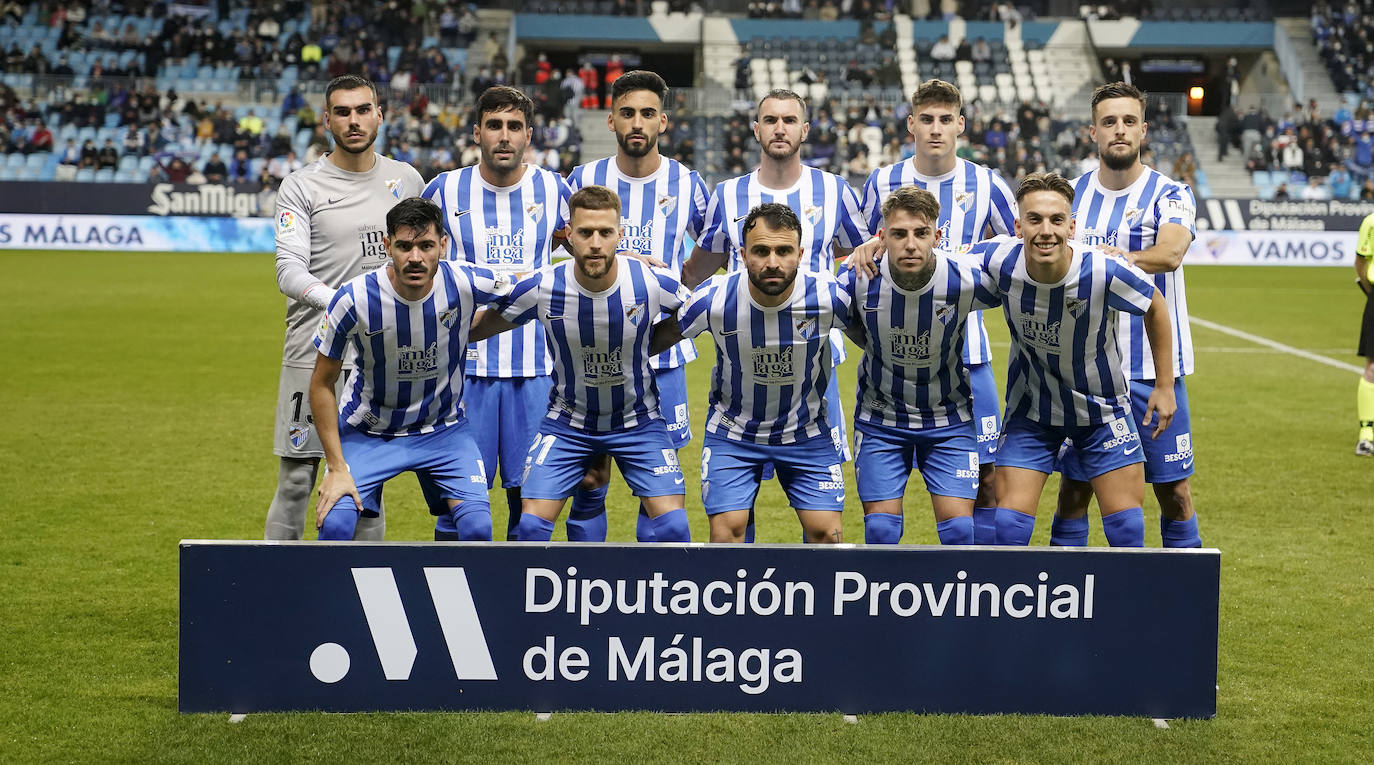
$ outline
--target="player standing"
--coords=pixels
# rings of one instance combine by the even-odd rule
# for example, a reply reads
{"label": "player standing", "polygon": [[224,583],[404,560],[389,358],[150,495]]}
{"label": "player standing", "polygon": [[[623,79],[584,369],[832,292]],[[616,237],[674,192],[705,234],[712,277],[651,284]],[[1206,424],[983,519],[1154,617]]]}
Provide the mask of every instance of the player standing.
{"label": "player standing", "polygon": [[[1157,439],[1144,440],[1145,480],[1152,485],[1161,509],[1160,523],[1163,547],[1201,547],[1189,480],[1195,469],[1188,399],[1184,378],[1195,369],[1182,261],[1195,234],[1195,203],[1191,189],[1140,163],[1140,151],[1146,135],[1144,94],[1132,85],[1118,82],[1098,87],[1092,98],[1092,135],[1099,148],[1100,167],[1075,179],[1074,215],[1078,240],[1099,250],[1115,253],[1150,276],[1168,308],[1173,333],[1169,346],[1178,411],[1169,428]],[[1077,453],[1068,448],[1062,458],[1058,514],[1052,528],[1052,544],[1078,546],[1088,543],[1088,503],[1092,492]],[[1157,371],[1142,317],[1122,312],[1118,334],[1122,365],[1131,388],[1132,413],[1141,427]]]}
{"label": "player standing", "polygon": [[524,511],[515,530],[520,541],[548,541],[565,503],[599,454],[613,457],[648,514],[652,534],[640,541],[690,541],[681,468],[661,414],[655,376],[650,367],[650,344],[655,322],[662,312],[675,313],[690,294],[669,271],[651,268],[638,259],[618,257],[622,203],[613,191],[594,184],[575,192],[569,202],[571,220],[568,242],[574,257],[522,280],[500,310],[500,321],[484,318],[501,329],[538,319],[544,326],[554,356],[552,392],[546,414],[529,448],[522,485]]}
{"label": "player standing", "polygon": [[[766,466],[772,465],[802,525],[806,542],[840,543],[844,490],[841,452],[832,436],[826,392],[833,376],[829,331],[849,326],[850,299],[830,272],[800,270],[801,263],[811,261],[804,249],[803,224],[789,205],[768,202],[751,210],[741,225],[743,269],[711,277],[695,292],[680,313],[681,335],[689,338],[710,331],[717,348],[701,463],[701,492],[713,542],[745,542],[749,515]],[[664,333],[663,341],[675,340],[674,333]]]}
{"label": "player standing", "polygon": [[[572,191],[557,173],[522,163],[531,135],[533,103],[522,91],[506,86],[492,86],[477,99],[474,138],[481,152],[478,165],[440,173],[423,192],[443,209],[450,258],[480,265],[515,279],[548,266],[554,237],[566,226],[566,202]],[[521,511],[520,483],[525,455],[549,401],[551,362],[547,350],[543,324],[535,322],[476,344],[469,350],[464,406],[475,432],[483,434],[478,443],[489,485],[495,480],[498,464],[508,506],[507,539],[512,539]],[[435,534],[450,535],[453,531],[441,516]]]}
{"label": "player standing", "polygon": [[[491,515],[477,446],[461,407],[468,336],[477,308],[510,294],[509,280],[490,271],[443,260],[447,248],[440,209],[428,200],[409,198],[396,205],[386,216],[388,266],[352,279],[335,294],[314,342],[319,351],[309,391],[328,465],[315,517],[320,539],[352,540],[360,510],[379,512],[382,483],[404,471],[415,471],[460,540],[491,540]],[[342,401],[336,401],[334,390],[347,352],[355,356],[357,367]]]}
{"label": "player standing", "polygon": [[855,475],[864,509],[865,542],[898,544],[903,533],[903,497],[913,464],[920,469],[932,499],[938,537],[942,544],[974,544],[975,535],[973,509],[980,482],[978,436],[974,420],[969,372],[963,361],[966,326],[977,311],[1000,305],[990,277],[980,268],[949,255],[940,248],[940,205],[930,191],[911,185],[888,193],[882,205],[880,235],[888,255],[878,263],[879,275],[871,277],[859,269],[842,271],[840,281],[853,302],[849,336],[864,348],[857,383]]}
{"label": "player standing", "polygon": [[[659,155],[659,136],[668,126],[663,107],[669,87],[657,73],[636,70],[620,75],[611,86],[611,109],[607,122],[617,141],[617,154],[576,167],[567,179],[573,190],[597,184],[614,190],[621,201],[619,250],[653,257],[677,273],[682,268],[687,240],[699,238],[704,224],[708,190],[698,174],[675,160]],[[695,346],[686,340],[651,359],[661,410],[674,449],[682,449],[691,439],[686,385],[685,365],[697,357]],[[604,541],[606,537],[605,496],[610,464],[603,458],[595,472],[599,487],[576,495],[567,522],[568,539],[578,541]],[[637,539],[651,539],[652,530],[642,506],[637,525]]]}
{"label": "player standing", "polygon": [[1367,297],[1363,314],[1358,352],[1366,359],[1366,366],[1357,388],[1357,414],[1360,428],[1355,452],[1356,456],[1374,456],[1374,290],[1371,286],[1371,267],[1374,263],[1374,213],[1364,219],[1361,225],[1357,242],[1355,265],[1358,283]]}
{"label": "player standing", "polygon": [[[277,489],[267,515],[265,539],[301,539],[319,464],[324,452],[310,412],[309,385],[315,354],[311,339],[336,288],[356,276],[384,265],[388,258],[383,242],[386,212],[400,200],[417,195],[424,185],[420,175],[409,165],[378,155],[373,148],[383,117],[374,84],[360,76],[344,74],[326,86],[324,124],[334,138],[334,150],[308,166],[290,174],[281,182],[276,211],[276,273],[279,290],[287,296],[286,329],[274,438],[274,451],[280,458]],[[378,515],[365,518],[359,524],[358,539],[378,540],[384,536],[384,520]]]}
{"label": "player standing", "polygon": [[[778,203],[790,207],[801,222],[802,270],[834,273],[836,259],[846,257],[852,249],[869,238],[856,193],[842,177],[802,164],[800,150],[809,133],[805,100],[791,90],[773,90],[759,102],[753,132],[761,148],[760,165],[752,172],[717,184],[708,202],[706,226],[695,250],[683,268],[683,283],[693,288],[723,267],[733,271],[741,268],[744,243],[743,223],[751,210],[764,203]],[[837,381],[831,376],[825,395],[828,400],[832,440],[844,458],[848,460],[849,448]],[[831,338],[834,365],[844,360],[843,339],[837,331]],[[751,521],[748,534],[752,540],[753,525]]]}
{"label": "player standing", "polygon": [[[1012,191],[995,171],[956,156],[957,141],[965,127],[961,95],[954,85],[934,78],[921,84],[911,97],[912,112],[907,119],[907,128],[915,142],[915,155],[909,159],[877,169],[868,178],[863,188],[862,207],[870,230],[876,232],[882,221],[882,201],[896,189],[912,185],[931,191],[939,203],[939,246],[943,252],[958,256],[975,243],[994,235],[1011,235],[1017,215]],[[1001,423],[1000,405],[987,334],[980,311],[969,316],[963,359],[972,386],[974,422],[977,429],[980,476],[974,510],[976,542],[992,544],[996,519],[995,472],[997,441]],[[872,245],[859,248],[850,260],[856,268],[863,267],[869,276],[876,275],[876,266],[869,266]]]}
{"label": "player standing", "polygon": [[1125,376],[1118,362],[1117,312],[1143,315],[1146,334],[1159,341],[1152,345],[1157,376],[1140,421],[1157,437],[1168,428],[1175,410],[1171,351],[1163,341],[1171,333],[1167,304],[1149,279],[1114,256],[1074,242],[1073,187],[1056,173],[1028,174],[1017,189],[1017,238],[999,237],[974,248],[999,292],[1012,340],[1006,415],[999,443],[997,544],[1026,545],[1031,537],[1040,496],[1064,440],[1080,450],[1080,462],[1103,513],[1103,529],[1112,546],[1143,546],[1143,455]]}

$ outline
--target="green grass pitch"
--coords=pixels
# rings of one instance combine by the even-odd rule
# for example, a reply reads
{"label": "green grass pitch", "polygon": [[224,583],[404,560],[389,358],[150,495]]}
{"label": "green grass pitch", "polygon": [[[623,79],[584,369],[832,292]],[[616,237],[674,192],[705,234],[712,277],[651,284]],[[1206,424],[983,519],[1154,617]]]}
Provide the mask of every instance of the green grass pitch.
{"label": "green grass pitch", "polygon": [[[280,352],[283,299],[274,289],[271,256],[29,252],[0,256],[8,286],[0,303],[0,400],[8,420],[0,448],[0,762],[551,761],[694,762],[714,761],[1155,762],[1368,762],[1374,749],[1374,588],[1369,574],[1374,556],[1374,460],[1353,457],[1355,375],[1194,326],[1199,370],[1189,379],[1199,468],[1194,487],[1205,544],[1222,549],[1218,716],[1212,721],[1175,721],[1164,731],[1143,719],[878,715],[848,726],[836,715],[755,715],[559,714],[541,724],[529,713],[321,715],[252,715],[236,726],[223,715],[182,716],[176,712],[177,544],[183,538],[259,539],[276,474],[269,440]],[[1188,296],[1193,315],[1353,364],[1360,302],[1347,269],[1215,268],[1190,269]],[[388,490],[390,539],[427,539],[431,528],[411,479],[402,477]],[[760,495],[760,541],[795,542],[800,532],[775,483]],[[690,368],[695,440],[682,454],[689,487],[695,483],[711,350]],[[909,490],[907,543],[934,543],[936,534],[918,479]],[[618,477],[610,502],[612,539],[632,539],[632,504]],[[861,510],[851,490],[844,530],[847,541],[862,541]],[[306,578],[282,584],[311,599],[324,585]],[[991,316],[999,368],[1006,363],[1005,329]],[[689,491],[694,536],[705,539],[705,518]],[[1147,543],[1158,544],[1157,511],[1148,499]],[[1033,544],[1048,542],[1047,504]],[[852,394],[854,353],[840,380]],[[834,651],[872,650],[868,645],[836,645]],[[493,497],[499,527],[505,501]],[[1104,544],[1096,521],[1092,545]]]}

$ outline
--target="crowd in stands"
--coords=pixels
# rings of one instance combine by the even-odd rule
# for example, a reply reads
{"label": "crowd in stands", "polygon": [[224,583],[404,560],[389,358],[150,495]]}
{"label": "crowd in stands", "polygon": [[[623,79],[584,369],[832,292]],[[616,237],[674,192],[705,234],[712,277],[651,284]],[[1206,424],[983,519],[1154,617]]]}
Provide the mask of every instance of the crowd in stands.
{"label": "crowd in stands", "polygon": [[1354,199],[1374,200],[1374,111],[1363,101],[1355,111],[1343,106],[1328,117],[1321,114],[1314,99],[1305,107],[1299,104],[1276,120],[1263,110],[1252,106],[1241,115],[1225,109],[1217,124],[1220,162],[1231,149],[1239,149],[1242,159],[1264,195],[1272,191],[1274,198],[1333,199]]}
{"label": "crowd in stands", "polygon": [[1351,0],[1343,4],[1336,2],[1334,7],[1325,0],[1319,0],[1312,8],[1310,19],[1314,41],[1337,90],[1344,93],[1354,93],[1364,98],[1374,99],[1374,41],[1370,38],[1374,30],[1374,3],[1369,0]]}

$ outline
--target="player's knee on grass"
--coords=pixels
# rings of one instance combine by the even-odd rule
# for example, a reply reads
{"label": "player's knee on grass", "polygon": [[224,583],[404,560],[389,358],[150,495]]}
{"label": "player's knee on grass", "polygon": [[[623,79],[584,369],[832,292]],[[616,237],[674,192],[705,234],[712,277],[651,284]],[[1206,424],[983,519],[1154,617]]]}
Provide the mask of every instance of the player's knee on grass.
{"label": "player's knee on grass", "polygon": [[941,545],[970,545],[974,543],[974,522],[972,516],[956,516],[936,523],[936,531]]}
{"label": "player's knee on grass", "polygon": [[652,537],[648,539],[641,539],[640,542],[690,542],[690,529],[687,515],[684,508],[679,507],[669,511],[653,516],[649,521],[652,531]]}
{"label": "player's knee on grass", "polygon": [[1075,518],[1066,518],[1056,515],[1052,521],[1050,546],[1073,547],[1082,547],[1087,545],[1090,523],[1087,515]]}
{"label": "player's knee on grass", "polygon": [[555,522],[527,512],[521,514],[515,529],[516,541],[547,542],[551,540]]}
{"label": "player's knee on grass", "polygon": [[902,514],[882,512],[871,512],[864,515],[865,544],[898,544],[902,536],[904,527],[904,520]]}
{"label": "player's knee on grass", "polygon": [[1198,525],[1197,515],[1195,514],[1185,520],[1177,520],[1161,517],[1160,522],[1162,546],[1166,548],[1196,548],[1202,546]]}
{"label": "player's knee on grass", "polygon": [[1144,547],[1144,520],[1142,508],[1137,507],[1120,510],[1114,513],[1104,515],[1102,519],[1104,534],[1112,547]]}
{"label": "player's knee on grass", "polygon": [[607,537],[607,525],[605,501],[608,487],[604,484],[590,489],[584,488],[589,479],[585,477],[573,495],[571,506],[565,524],[569,541],[590,542],[604,542]]}
{"label": "player's knee on grass", "polygon": [[806,543],[815,544],[836,544],[842,542],[841,512],[835,511],[825,511],[797,510]]}
{"label": "player's knee on grass", "polygon": [[995,544],[999,545],[1020,546],[1027,546],[1033,533],[1035,524],[1035,515],[1020,512],[1017,510],[1000,506],[997,510]]}
{"label": "player's knee on grass", "polygon": [[451,510],[450,517],[453,521],[456,533],[460,541],[492,541],[492,533],[491,508],[488,502],[475,499],[467,499],[460,502]]}

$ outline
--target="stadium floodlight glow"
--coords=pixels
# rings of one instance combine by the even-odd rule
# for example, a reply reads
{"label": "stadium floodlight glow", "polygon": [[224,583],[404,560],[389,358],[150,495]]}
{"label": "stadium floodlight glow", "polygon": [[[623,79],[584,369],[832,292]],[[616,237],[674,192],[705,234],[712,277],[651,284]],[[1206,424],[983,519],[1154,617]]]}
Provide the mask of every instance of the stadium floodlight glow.
{"label": "stadium floodlight glow", "polygon": [[1189,90],[1188,95],[1190,100],[1197,101],[1203,100],[1204,96],[1204,88],[1200,86],[1192,86]]}

